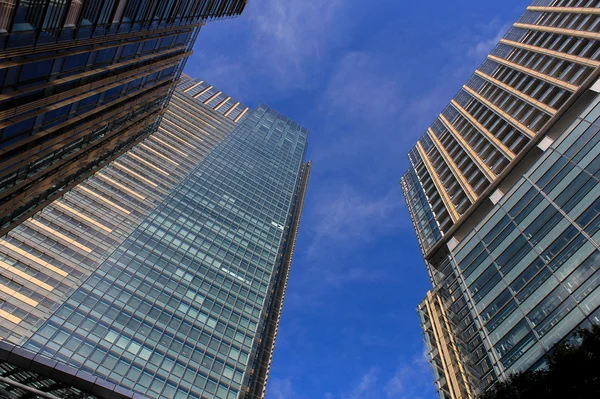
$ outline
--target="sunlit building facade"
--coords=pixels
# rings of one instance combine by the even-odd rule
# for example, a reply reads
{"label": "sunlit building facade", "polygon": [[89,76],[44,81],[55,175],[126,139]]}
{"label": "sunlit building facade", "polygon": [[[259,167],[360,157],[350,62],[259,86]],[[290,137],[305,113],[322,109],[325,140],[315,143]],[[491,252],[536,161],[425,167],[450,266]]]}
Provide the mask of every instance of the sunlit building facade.
{"label": "sunlit building facade", "polygon": [[600,322],[599,237],[596,232],[600,187],[598,182],[600,93],[600,2],[594,0],[535,1],[513,26],[409,153],[411,167],[402,178],[401,185],[434,288],[418,307],[440,395],[444,398],[471,398],[499,379],[504,379],[514,372],[538,367],[543,364],[543,355],[561,340],[568,339],[576,328]]}
{"label": "sunlit building facade", "polygon": [[96,168],[104,166],[155,131],[201,26],[208,20],[235,16],[242,12],[247,0],[180,0],[162,1],[140,0],[2,0],[0,7],[0,235],[5,233],[93,173]]}
{"label": "sunlit building facade", "polygon": [[[311,163],[303,163],[307,142],[307,130],[264,104],[253,110],[207,83],[184,75],[156,132],[0,238],[0,350],[15,348],[21,358],[33,354],[45,361],[72,368],[89,380],[95,378],[125,395],[141,395],[151,398],[264,398]],[[99,387],[88,387],[78,379],[72,388],[96,395]],[[12,370],[24,362],[5,364]],[[17,375],[37,370],[21,369]]]}

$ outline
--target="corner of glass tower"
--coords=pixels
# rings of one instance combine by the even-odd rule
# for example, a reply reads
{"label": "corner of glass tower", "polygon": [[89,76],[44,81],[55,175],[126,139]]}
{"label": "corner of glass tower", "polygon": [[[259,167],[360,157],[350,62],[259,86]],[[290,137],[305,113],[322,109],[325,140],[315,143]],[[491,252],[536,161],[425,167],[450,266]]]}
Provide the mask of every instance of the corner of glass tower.
{"label": "corner of glass tower", "polygon": [[401,184],[409,213],[434,287],[418,308],[441,398],[471,398],[515,372],[543,367],[545,354],[558,342],[569,339],[575,330],[600,321],[600,292],[598,264],[600,244],[598,224],[600,139],[600,47],[598,1],[534,1],[506,34],[409,152],[410,168],[402,177]]}
{"label": "corner of glass tower", "polygon": [[206,21],[237,16],[244,10],[247,0],[180,0],[162,1],[138,0],[55,0],[21,1],[9,0],[0,2],[0,78],[2,114],[0,118],[0,235],[5,234],[70,189],[153,133],[156,129],[200,29]]}
{"label": "corner of glass tower", "polygon": [[253,109],[204,81],[184,75],[155,131],[17,226],[0,239],[0,291],[10,294],[0,300],[0,367],[9,377],[0,381],[0,387],[21,399],[39,390],[52,395],[63,394],[57,386],[75,397],[114,398],[159,398],[249,399],[264,398],[312,162],[305,162],[308,130],[265,104]]}

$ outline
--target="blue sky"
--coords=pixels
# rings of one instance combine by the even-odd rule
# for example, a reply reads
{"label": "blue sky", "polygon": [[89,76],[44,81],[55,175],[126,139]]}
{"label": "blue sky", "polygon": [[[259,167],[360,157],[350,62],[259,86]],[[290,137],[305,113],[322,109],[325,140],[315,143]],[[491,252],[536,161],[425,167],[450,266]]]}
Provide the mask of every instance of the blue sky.
{"label": "blue sky", "polygon": [[529,0],[433,0],[427,1],[383,0],[250,0],[243,17],[210,23],[201,32],[185,72],[205,80],[252,107],[264,102],[310,129],[308,158],[314,163],[266,399],[434,399],[431,371],[424,358],[424,348],[415,308],[430,286],[398,182],[408,165],[406,153],[526,6]]}

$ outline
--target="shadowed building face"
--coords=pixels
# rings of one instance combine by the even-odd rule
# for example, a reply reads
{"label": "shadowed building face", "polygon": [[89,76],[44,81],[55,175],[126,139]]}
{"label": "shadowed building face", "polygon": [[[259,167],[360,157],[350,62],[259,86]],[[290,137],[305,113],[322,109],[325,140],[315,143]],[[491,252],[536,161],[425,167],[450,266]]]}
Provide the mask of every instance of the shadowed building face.
{"label": "shadowed building face", "polygon": [[8,0],[0,2],[0,170],[0,234],[3,234],[91,174],[97,168],[105,165],[154,132],[199,31],[206,20],[235,16],[243,11],[247,0],[179,0],[163,1],[141,0],[49,0],[41,1]]}

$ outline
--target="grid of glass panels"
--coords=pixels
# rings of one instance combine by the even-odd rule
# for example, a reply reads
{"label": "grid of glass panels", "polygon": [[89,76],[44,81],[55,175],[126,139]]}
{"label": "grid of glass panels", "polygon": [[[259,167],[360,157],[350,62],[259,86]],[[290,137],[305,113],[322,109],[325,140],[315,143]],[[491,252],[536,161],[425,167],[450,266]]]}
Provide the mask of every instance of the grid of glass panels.
{"label": "grid of glass panels", "polygon": [[[443,301],[444,315],[448,318],[447,322],[449,326],[453,327],[452,336],[453,345],[456,345],[458,355],[457,359],[467,371],[465,375],[469,382],[473,391],[481,392],[498,379],[498,375],[494,370],[484,343],[484,336],[480,335],[470,310],[469,301],[462,291],[460,274],[459,276],[450,256],[446,256],[434,267],[428,264],[429,269],[431,270],[436,288],[432,295],[437,296]],[[444,343],[428,339],[426,341],[432,353],[431,363],[435,365],[436,360],[441,361],[440,352],[447,349],[439,347]],[[432,325],[422,318],[422,326],[426,334]]]}
{"label": "grid of glass panels", "polygon": [[[59,189],[71,184],[73,180],[80,181],[96,167],[109,160],[111,155],[128,150],[121,142],[128,144],[151,133],[154,129],[139,130],[143,123],[159,122],[159,111],[166,105],[174,78],[181,73],[183,59],[187,56],[198,31],[193,25],[154,35],[138,35],[125,42],[112,42],[66,53],[55,49],[39,54],[25,54],[16,62],[0,62],[0,83],[3,98],[0,104],[11,118],[4,121],[0,129],[0,147],[4,150],[0,180],[0,204],[3,208],[1,224],[4,233],[14,226],[24,214],[51,201]],[[65,50],[70,42],[64,42]],[[55,173],[60,167],[62,174]]]}
{"label": "grid of glass panels", "polygon": [[191,48],[204,21],[240,15],[248,0],[177,0],[161,1],[139,0],[53,0],[19,1],[11,0],[0,3],[0,48],[11,50],[0,52],[0,109],[0,147],[4,154],[0,166],[0,233],[4,234],[57,197],[60,189],[71,187],[89,176],[93,170],[127,150],[129,145],[153,132],[141,127],[159,121],[159,113],[169,100],[173,84],[179,77],[185,60],[191,53]]}
{"label": "grid of glass panels", "polygon": [[401,181],[401,185],[414,228],[417,235],[419,244],[423,253],[427,253],[442,237],[440,228],[426,196],[421,186],[415,170],[412,168],[406,172]]}
{"label": "grid of glass panels", "polygon": [[460,273],[463,286],[486,336],[488,345],[499,369],[507,373],[531,367],[546,351],[582,323],[600,322],[600,208],[600,95],[596,98],[506,196],[501,200],[490,214],[454,251],[455,266]]}
{"label": "grid of glass panels", "polygon": [[[64,195],[61,199],[52,203],[0,239],[0,261],[13,269],[1,268],[0,293],[5,302],[0,303],[0,311],[13,316],[10,321],[4,318],[0,324],[0,338],[17,344],[24,342],[58,305],[62,303],[113,251],[164,199],[236,125],[228,119],[194,99],[178,88],[174,92],[168,110],[164,115],[159,129],[145,140]],[[17,295],[8,295],[6,287],[14,291]],[[91,249],[82,251],[80,244]],[[51,264],[51,268],[43,266],[47,262]],[[29,299],[24,301],[22,295]]]}
{"label": "grid of glass panels", "polygon": [[36,1],[10,1],[2,3],[0,23],[0,46],[13,47],[61,42],[92,37],[98,37],[196,23],[201,20],[238,15],[244,10],[246,0],[213,1],[207,0],[174,0],[157,3],[146,0],[41,0]]}
{"label": "grid of glass panels", "polygon": [[27,343],[27,347],[152,397],[171,398],[187,397],[233,399],[244,386],[258,343],[256,339],[262,326],[274,268],[280,261],[283,238],[306,145],[307,130],[265,106],[261,106],[249,115],[165,200],[39,330]]}
{"label": "grid of glass panels", "polygon": [[[414,163],[412,164],[423,186],[443,235],[471,208],[497,178],[530,142],[531,138],[541,133],[546,125],[568,102],[579,88],[590,84],[600,56],[600,40],[588,33],[599,31],[600,19],[592,10],[600,5],[599,0],[569,0],[551,1],[541,0],[534,3],[548,4],[549,9],[542,11],[525,11],[518,21],[521,25],[510,29],[419,141],[431,165],[425,169]],[[442,208],[434,209],[441,204],[432,191],[439,191],[441,195],[447,197],[445,206],[454,207],[457,214],[450,221]],[[427,181],[426,174],[437,174],[438,184],[430,186]],[[552,10],[553,7],[575,7],[576,13],[569,9]],[[426,248],[420,235],[422,248]],[[428,258],[434,254],[426,253]]]}

